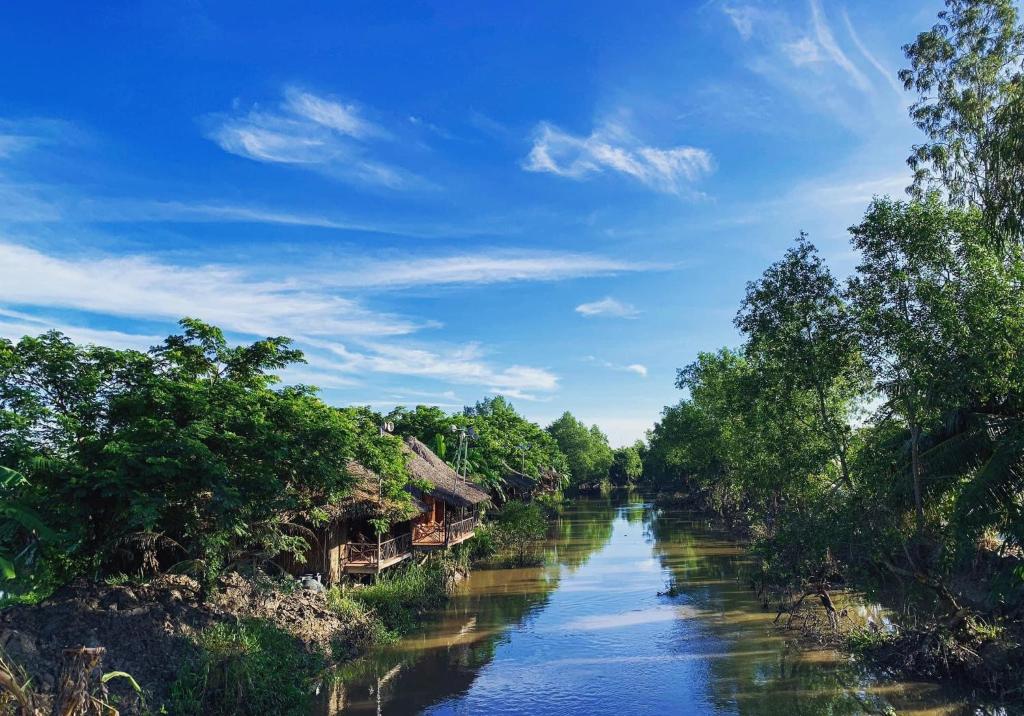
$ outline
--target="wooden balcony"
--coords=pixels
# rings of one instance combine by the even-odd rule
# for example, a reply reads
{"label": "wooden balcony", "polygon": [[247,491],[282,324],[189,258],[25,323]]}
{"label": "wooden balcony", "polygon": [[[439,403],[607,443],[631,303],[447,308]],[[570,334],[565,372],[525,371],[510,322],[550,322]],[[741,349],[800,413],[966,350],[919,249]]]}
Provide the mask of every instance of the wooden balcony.
{"label": "wooden balcony", "polygon": [[417,549],[432,549],[443,548],[456,545],[472,537],[475,532],[478,521],[477,517],[474,516],[451,522],[438,522],[422,524],[413,524],[413,547]]}
{"label": "wooden balcony", "polygon": [[346,559],[344,567],[345,572],[359,574],[375,574],[410,557],[412,553],[412,534],[406,534],[378,543],[368,543],[354,542],[346,544]]}

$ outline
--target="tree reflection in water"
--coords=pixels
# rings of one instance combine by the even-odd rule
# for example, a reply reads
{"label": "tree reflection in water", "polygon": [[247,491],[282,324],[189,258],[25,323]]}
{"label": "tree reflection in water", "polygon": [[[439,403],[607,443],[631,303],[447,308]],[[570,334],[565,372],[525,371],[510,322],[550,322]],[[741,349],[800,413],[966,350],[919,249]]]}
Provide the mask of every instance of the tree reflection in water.
{"label": "tree reflection in water", "polygon": [[[935,714],[958,713],[959,707],[928,686],[875,681],[835,654],[792,649],[770,628],[773,615],[763,611],[740,577],[747,563],[744,553],[708,521],[689,514],[656,511],[638,495],[621,493],[576,501],[559,521],[547,546],[548,563],[540,568],[475,571],[441,613],[425,616],[423,631],[344,667],[334,677],[335,686],[326,686],[319,713],[374,714],[451,713],[613,714],[710,713],[783,715],[884,713],[889,708]],[[672,596],[658,596],[670,580],[677,586]]]}

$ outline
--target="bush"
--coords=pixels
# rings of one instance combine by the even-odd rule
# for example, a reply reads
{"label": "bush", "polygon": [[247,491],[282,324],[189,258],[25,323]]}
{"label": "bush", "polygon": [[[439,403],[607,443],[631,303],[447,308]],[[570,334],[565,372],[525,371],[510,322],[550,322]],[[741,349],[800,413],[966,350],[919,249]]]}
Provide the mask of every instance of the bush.
{"label": "bush", "polygon": [[470,562],[485,560],[494,557],[498,551],[498,547],[493,526],[487,525],[479,525],[476,530],[474,536],[465,542],[457,548],[460,554],[465,554]]}
{"label": "bush", "polygon": [[323,668],[326,662],[322,654],[306,652],[299,640],[264,620],[250,619],[237,624],[218,624],[202,632],[197,639],[199,654],[184,665],[171,689],[173,713],[182,715],[201,714],[226,715],[233,714],[268,714],[301,715],[309,712],[312,691],[309,678]]}
{"label": "bush", "polygon": [[547,522],[541,508],[535,504],[512,501],[507,503],[496,516],[493,522],[495,541],[503,557],[502,563],[512,566],[530,566],[543,563],[542,544],[547,532]]}
{"label": "bush", "polygon": [[418,615],[442,605],[447,600],[448,583],[444,562],[439,559],[429,559],[423,564],[412,564],[378,576],[376,583],[351,591],[351,599],[372,610],[389,632],[396,635],[408,633],[416,627]]}
{"label": "bush", "polygon": [[[328,607],[333,611],[344,621],[351,625],[364,625],[365,639],[356,646],[366,646],[393,641],[396,635],[387,629],[380,618],[363,603],[352,597],[350,593],[346,594],[336,586],[329,589],[326,595]],[[341,655],[334,653],[335,659]],[[340,650],[336,647],[335,651]]]}
{"label": "bush", "polygon": [[550,520],[561,515],[564,511],[566,501],[562,492],[559,490],[554,492],[542,492],[534,497],[533,503],[539,506],[545,513]]}

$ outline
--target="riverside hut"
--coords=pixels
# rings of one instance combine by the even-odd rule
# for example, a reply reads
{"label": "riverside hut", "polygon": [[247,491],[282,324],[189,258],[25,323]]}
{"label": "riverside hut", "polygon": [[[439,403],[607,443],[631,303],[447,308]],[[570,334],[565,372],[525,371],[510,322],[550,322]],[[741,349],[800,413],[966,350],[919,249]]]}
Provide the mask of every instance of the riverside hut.
{"label": "riverside hut", "polygon": [[[297,575],[303,573],[318,573],[328,585],[336,583],[343,574],[376,574],[412,556],[412,518],[429,510],[428,504],[414,494],[409,503],[383,498],[380,493],[380,476],[353,459],[345,468],[355,479],[352,492],[342,500],[326,506],[327,520],[306,530],[305,536],[310,545],[303,562],[286,558],[281,561],[281,566],[287,571]],[[389,531],[379,534],[370,521],[384,519],[390,522]]]}
{"label": "riverside hut", "polygon": [[538,480],[518,471],[506,464],[503,464],[503,470],[502,479],[504,496],[508,500],[521,500],[526,501],[530,500],[538,488],[539,484]]}
{"label": "riverside hut", "polygon": [[484,489],[462,477],[423,443],[412,437],[407,437],[404,442],[408,455],[407,468],[414,479],[430,484],[428,488],[414,492],[429,509],[415,517],[412,522],[412,545],[415,550],[428,550],[448,547],[460,543],[473,536],[478,525],[480,508],[491,499]]}
{"label": "riverside hut", "polygon": [[[458,544],[473,536],[478,525],[481,506],[491,498],[483,489],[461,477],[446,463],[422,443],[411,436],[403,441],[403,450],[407,456],[406,467],[410,475],[424,487],[408,488],[411,495],[408,503],[382,497],[380,493],[380,476],[353,459],[347,465],[347,470],[355,479],[352,492],[343,499],[326,507],[328,519],[317,526],[301,528],[310,546],[304,561],[281,557],[279,564],[292,574],[319,573],[326,584],[335,584],[345,574],[377,574],[411,557],[414,550],[441,549]],[[386,533],[377,533],[372,522],[383,519],[391,525]]]}

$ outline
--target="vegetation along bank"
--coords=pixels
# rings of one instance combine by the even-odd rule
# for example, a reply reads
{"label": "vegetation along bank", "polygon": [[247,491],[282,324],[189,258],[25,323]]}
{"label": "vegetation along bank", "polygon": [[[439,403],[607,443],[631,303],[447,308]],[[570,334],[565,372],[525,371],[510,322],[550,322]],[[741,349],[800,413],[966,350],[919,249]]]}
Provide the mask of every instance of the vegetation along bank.
{"label": "vegetation along bank", "polygon": [[[513,565],[537,561],[544,511],[558,507],[563,491],[637,483],[716,513],[748,537],[759,562],[750,584],[784,626],[814,608],[828,637],[886,669],[963,683],[1006,704],[1024,699],[1024,200],[1024,34],[1012,0],[950,0],[938,23],[908,46],[904,84],[919,97],[910,114],[925,136],[908,159],[915,176],[908,200],[875,197],[849,235],[856,266],[841,278],[804,234],[748,288],[734,322],[741,344],[703,353],[677,373],[683,400],[666,408],[645,442],[613,451],[602,433],[567,413],[545,428],[527,421],[502,397],[487,398],[455,415],[425,405],[379,414],[365,407],[332,408],[309,386],[285,385],[275,376],[303,358],[283,336],[234,347],[215,326],[185,318],[178,333],[146,352],[76,344],[57,332],[0,343],[0,650],[0,710],[42,713],[58,698],[73,706],[107,703],[129,712],[223,713],[298,712],[331,665],[412,627],[417,616],[439,604],[473,558]],[[843,591],[886,605],[893,624],[851,627],[836,605]]]}

